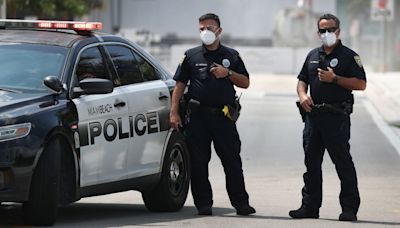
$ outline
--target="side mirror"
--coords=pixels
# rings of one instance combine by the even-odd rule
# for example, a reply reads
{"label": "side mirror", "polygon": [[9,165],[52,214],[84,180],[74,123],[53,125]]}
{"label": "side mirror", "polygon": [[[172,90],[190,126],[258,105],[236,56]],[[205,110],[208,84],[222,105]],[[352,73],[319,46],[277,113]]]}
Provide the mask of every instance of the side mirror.
{"label": "side mirror", "polygon": [[73,88],[74,97],[78,97],[85,94],[87,95],[92,94],[107,94],[113,92],[113,88],[114,88],[113,84],[110,80],[97,78],[86,78],[88,79],[84,79],[79,82],[79,87],[77,87]]}
{"label": "side mirror", "polygon": [[64,88],[62,83],[59,79],[58,77],[54,76],[48,76],[44,78],[43,84],[53,92],[57,94],[58,94],[62,93]]}

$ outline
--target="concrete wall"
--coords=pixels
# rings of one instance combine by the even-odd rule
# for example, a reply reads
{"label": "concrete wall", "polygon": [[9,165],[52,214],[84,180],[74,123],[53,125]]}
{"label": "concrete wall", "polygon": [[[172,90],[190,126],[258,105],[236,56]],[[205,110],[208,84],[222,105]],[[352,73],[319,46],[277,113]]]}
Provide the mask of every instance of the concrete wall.
{"label": "concrete wall", "polygon": [[[298,48],[298,49],[282,47],[254,47],[238,46],[234,49],[238,50],[250,74],[268,73],[287,74],[298,74],[303,64],[307,54],[312,48]],[[177,66],[182,58],[185,51],[195,45],[174,45],[170,50],[170,58],[168,62],[162,62],[171,72],[175,72]]]}
{"label": "concrete wall", "polygon": [[[131,28],[140,29],[145,29],[161,35],[172,33],[182,37],[192,37],[197,36],[198,32],[197,24],[198,22],[198,17],[205,13],[213,12],[219,15],[221,20],[221,25],[224,29],[225,33],[237,38],[248,38],[252,39],[263,38],[268,38],[272,36],[275,15],[281,10],[288,7],[296,7],[298,0],[248,0],[244,1],[232,0],[203,0],[199,1],[177,0],[104,0],[103,9],[99,12],[93,12],[91,16],[91,20],[101,20],[104,24],[104,31],[109,33],[112,32],[111,16],[114,8],[114,23],[118,22],[118,17],[120,17],[121,29],[127,29]],[[313,10],[316,12],[336,12],[335,0],[313,0]]]}

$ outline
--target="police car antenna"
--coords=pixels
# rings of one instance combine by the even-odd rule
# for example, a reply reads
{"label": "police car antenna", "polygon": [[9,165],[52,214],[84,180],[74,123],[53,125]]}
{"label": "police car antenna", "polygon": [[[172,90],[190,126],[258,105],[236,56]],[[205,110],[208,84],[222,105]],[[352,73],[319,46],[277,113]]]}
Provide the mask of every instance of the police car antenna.
{"label": "police car antenna", "polygon": [[243,93],[241,92],[238,98],[238,102],[240,100]]}

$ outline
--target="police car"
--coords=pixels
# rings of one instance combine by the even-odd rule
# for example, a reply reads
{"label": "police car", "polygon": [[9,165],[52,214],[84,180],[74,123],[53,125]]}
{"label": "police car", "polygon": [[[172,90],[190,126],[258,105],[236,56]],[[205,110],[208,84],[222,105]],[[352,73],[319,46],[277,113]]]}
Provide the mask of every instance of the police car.
{"label": "police car", "polygon": [[55,222],[58,206],[71,203],[85,197],[136,189],[141,192],[146,206],[150,211],[176,211],[181,209],[187,197],[190,171],[188,151],[183,136],[169,127],[170,97],[175,84],[169,72],[158,63],[155,59],[136,44],[119,37],[95,32],[102,27],[101,23],[53,21],[0,20],[0,202],[21,202],[23,219],[27,224],[40,225],[51,225]]}

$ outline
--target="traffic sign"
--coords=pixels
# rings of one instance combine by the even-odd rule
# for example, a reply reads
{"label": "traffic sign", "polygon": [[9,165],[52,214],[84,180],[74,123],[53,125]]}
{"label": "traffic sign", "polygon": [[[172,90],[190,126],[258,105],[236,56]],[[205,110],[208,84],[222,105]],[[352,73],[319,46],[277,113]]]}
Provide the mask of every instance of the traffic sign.
{"label": "traffic sign", "polygon": [[394,19],[394,0],[371,0],[371,20],[374,21],[393,21]]}

